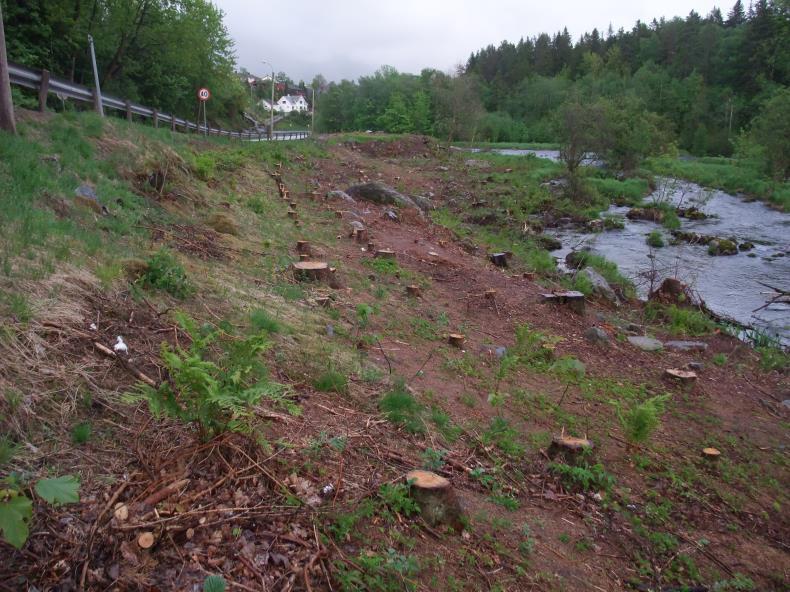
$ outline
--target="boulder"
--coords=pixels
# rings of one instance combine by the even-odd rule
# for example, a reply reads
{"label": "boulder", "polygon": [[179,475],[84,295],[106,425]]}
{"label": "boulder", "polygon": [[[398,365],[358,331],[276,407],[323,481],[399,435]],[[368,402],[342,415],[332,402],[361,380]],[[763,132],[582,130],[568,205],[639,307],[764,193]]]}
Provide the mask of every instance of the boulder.
{"label": "boulder", "polygon": [[634,346],[644,351],[653,352],[663,350],[663,345],[659,340],[644,336],[630,336],[626,339]]}
{"label": "boulder", "polygon": [[608,345],[610,340],[608,334],[604,330],[597,326],[593,326],[586,330],[584,334],[585,338],[590,342],[595,344]]}
{"label": "boulder", "polygon": [[412,201],[423,211],[428,211],[435,210],[436,207],[432,200],[428,197],[416,195],[411,197]]}
{"label": "boulder", "polygon": [[738,250],[737,245],[734,241],[727,239],[717,239],[710,242],[708,246],[708,254],[712,256],[728,256],[737,254]]}
{"label": "boulder", "polygon": [[565,262],[568,267],[574,269],[580,269],[585,267],[589,252],[585,250],[579,251],[572,251],[567,254],[565,258]]}
{"label": "boulder", "polygon": [[594,269],[589,267],[586,267],[578,273],[582,276],[588,279],[592,285],[594,293],[599,296],[604,298],[609,301],[615,303],[619,303],[619,299],[609,283],[601,274]]}
{"label": "boulder", "polygon": [[410,198],[400,193],[394,189],[388,186],[378,182],[370,182],[352,186],[346,190],[346,194],[355,199],[363,200],[382,205],[396,205],[400,207],[405,207],[419,209],[418,205]]}
{"label": "boulder", "polygon": [[108,208],[100,202],[96,193],[93,187],[87,184],[81,184],[75,191],[75,197],[74,201],[79,204],[89,208],[98,214],[105,215],[109,214]]}
{"label": "boulder", "polygon": [[672,351],[687,352],[691,351],[700,352],[706,351],[708,347],[707,343],[696,341],[668,341],[664,343],[664,347]]}
{"label": "boulder", "polygon": [[534,237],[536,241],[540,246],[542,248],[548,251],[558,250],[562,248],[562,244],[560,240],[552,236],[543,234],[539,234]]}
{"label": "boulder", "polygon": [[329,201],[343,201],[349,203],[357,203],[354,199],[345,192],[340,190],[335,190],[327,193],[325,198]]}

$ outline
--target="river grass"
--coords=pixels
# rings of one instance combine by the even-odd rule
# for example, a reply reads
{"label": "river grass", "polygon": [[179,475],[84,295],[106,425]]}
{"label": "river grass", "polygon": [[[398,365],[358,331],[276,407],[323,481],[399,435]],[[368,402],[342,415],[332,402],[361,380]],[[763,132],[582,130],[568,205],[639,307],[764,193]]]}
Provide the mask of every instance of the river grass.
{"label": "river grass", "polygon": [[750,161],[719,157],[708,157],[690,160],[684,160],[668,157],[659,157],[647,159],[645,166],[654,173],[688,180],[704,186],[722,190],[732,194],[743,193],[761,200],[785,212],[790,212],[790,183],[775,181],[763,173],[757,164]]}

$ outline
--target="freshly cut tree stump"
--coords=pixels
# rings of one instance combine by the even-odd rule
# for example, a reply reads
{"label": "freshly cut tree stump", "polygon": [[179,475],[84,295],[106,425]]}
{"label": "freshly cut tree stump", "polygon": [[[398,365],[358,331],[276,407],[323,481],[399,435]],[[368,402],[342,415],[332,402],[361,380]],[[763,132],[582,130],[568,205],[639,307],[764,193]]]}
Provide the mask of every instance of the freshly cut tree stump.
{"label": "freshly cut tree stump", "polygon": [[294,219],[298,217],[298,213],[294,210],[288,210],[287,213],[288,217]]}
{"label": "freshly cut tree stump", "polygon": [[718,449],[711,447],[705,447],[702,451],[703,458],[711,462],[715,462],[721,457],[721,453]]}
{"label": "freshly cut tree stump", "polygon": [[297,207],[297,203],[295,202],[290,202],[289,205],[290,208],[295,210]]}
{"label": "freshly cut tree stump", "polygon": [[282,162],[275,163],[275,165],[276,168],[281,170],[283,165]]}
{"label": "freshly cut tree stump", "polygon": [[328,264],[324,262],[314,261],[300,261],[292,264],[294,278],[298,281],[324,281],[328,280],[330,276],[330,272]]}
{"label": "freshly cut tree stump", "polygon": [[494,265],[504,268],[508,267],[508,257],[506,253],[502,252],[503,253],[497,253],[491,254],[489,258]]}
{"label": "freshly cut tree stump", "polygon": [[419,286],[415,285],[410,285],[406,287],[406,289],[407,295],[411,297],[417,298],[421,296],[421,290]]}
{"label": "freshly cut tree stump", "polygon": [[148,549],[152,547],[155,541],[155,538],[152,532],[147,531],[140,534],[137,539],[137,543],[140,548],[144,549]]}
{"label": "freshly cut tree stump", "polygon": [[335,212],[335,217],[338,218],[342,218],[343,216],[343,212],[338,210],[336,211]]}
{"label": "freshly cut tree stump", "polygon": [[692,384],[696,381],[697,375],[695,372],[687,370],[675,369],[666,369],[664,375],[668,378],[679,382],[685,385]]}
{"label": "freshly cut tree stump", "polygon": [[287,201],[289,192],[287,189],[283,189],[282,192],[282,196],[285,201],[286,199]]}
{"label": "freshly cut tree stump", "polygon": [[375,243],[372,242],[368,242],[367,244],[367,248],[368,252],[372,252],[375,251]]}
{"label": "freshly cut tree stump", "polygon": [[522,277],[525,279],[532,281],[536,278],[536,274],[533,272],[523,272]]}
{"label": "freshly cut tree stump", "polygon": [[484,293],[484,295],[485,299],[489,300],[493,300],[496,298],[497,290],[495,289],[487,289]]}
{"label": "freshly cut tree stump", "polygon": [[448,343],[453,346],[459,348],[463,348],[465,341],[465,336],[462,334],[448,334]]}
{"label": "freshly cut tree stump", "polygon": [[311,254],[311,247],[309,242],[305,240],[298,240],[296,244],[296,249],[297,253],[302,254]]}
{"label": "freshly cut tree stump", "polygon": [[388,249],[381,249],[375,251],[374,257],[382,259],[395,259],[395,251]]}
{"label": "freshly cut tree stump", "polygon": [[366,229],[362,228],[353,228],[349,236],[359,243],[366,243],[368,239],[368,234]]}
{"label": "freshly cut tree stump", "polygon": [[301,227],[301,223],[298,219],[294,219],[294,226],[297,227]]}
{"label": "freshly cut tree stump", "polygon": [[460,504],[452,488],[449,480],[432,472],[421,470],[414,470],[406,474],[406,479],[411,488],[411,494],[420,507],[420,514],[431,526],[447,525],[460,532],[463,528],[462,518],[463,514]]}
{"label": "freshly cut tree stump", "polygon": [[299,255],[300,261],[306,261],[310,260],[310,255],[306,253],[300,253]]}
{"label": "freshly cut tree stump", "polygon": [[278,184],[278,189],[281,194],[286,190],[285,185],[281,182],[279,183]]}
{"label": "freshly cut tree stump", "polygon": [[574,291],[567,291],[565,292],[556,292],[549,294],[542,294],[543,302],[546,303],[553,303],[566,305],[574,312],[580,314],[584,314],[585,308],[585,297],[582,292]]}
{"label": "freshly cut tree stump", "polygon": [[564,431],[560,436],[555,436],[552,441],[547,453],[551,458],[559,457],[567,462],[571,463],[587,452],[594,448],[594,444],[589,439],[569,436],[564,435]]}

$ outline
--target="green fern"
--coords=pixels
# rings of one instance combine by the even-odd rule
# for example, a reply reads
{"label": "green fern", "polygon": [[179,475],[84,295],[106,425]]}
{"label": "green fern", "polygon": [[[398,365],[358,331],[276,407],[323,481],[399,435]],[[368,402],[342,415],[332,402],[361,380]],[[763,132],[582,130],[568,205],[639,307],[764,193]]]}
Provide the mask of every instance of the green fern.
{"label": "green fern", "polygon": [[653,397],[633,406],[624,412],[619,402],[609,401],[615,408],[624,433],[628,441],[633,444],[643,444],[648,441],[651,435],[660,424],[660,418],[664,411],[666,402],[671,396],[667,394]]}

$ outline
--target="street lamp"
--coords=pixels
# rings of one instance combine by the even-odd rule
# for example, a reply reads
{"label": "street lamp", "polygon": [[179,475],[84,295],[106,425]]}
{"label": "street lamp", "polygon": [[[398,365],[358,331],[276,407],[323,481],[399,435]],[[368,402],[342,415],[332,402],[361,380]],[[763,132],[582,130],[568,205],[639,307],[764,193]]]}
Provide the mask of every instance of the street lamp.
{"label": "street lamp", "polygon": [[270,115],[269,140],[273,140],[274,127],[274,92],[275,78],[274,69],[272,64],[266,61],[262,61],[262,63],[270,67],[272,72],[271,77],[271,92]]}

